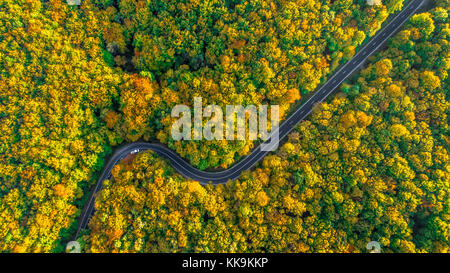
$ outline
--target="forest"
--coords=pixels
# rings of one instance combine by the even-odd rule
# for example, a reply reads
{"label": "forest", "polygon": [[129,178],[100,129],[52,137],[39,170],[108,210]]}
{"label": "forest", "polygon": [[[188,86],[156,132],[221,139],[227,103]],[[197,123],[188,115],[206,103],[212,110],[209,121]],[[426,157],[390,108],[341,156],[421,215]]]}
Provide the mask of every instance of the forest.
{"label": "forest", "polygon": [[[104,1],[102,8],[106,9],[104,20],[109,20],[109,24],[104,30],[103,37],[111,65],[121,67],[126,71],[138,71],[141,77],[138,83],[129,83],[120,97],[120,111],[113,110],[106,113],[110,126],[124,141],[148,140],[155,139],[167,145],[199,169],[226,168],[247,154],[253,147],[252,141],[227,142],[223,141],[174,141],[170,136],[171,125],[174,121],[170,116],[171,110],[176,104],[192,105],[195,96],[201,96],[205,105],[280,105],[280,117],[284,119],[294,103],[323,83],[334,69],[353,56],[357,47],[368,37],[374,34],[389,14],[401,8],[402,1],[393,0],[382,6],[369,6],[363,1],[314,1],[307,0],[287,1],[258,0],[250,1],[224,1],[220,0],[204,1],[170,1],[133,1],[120,1],[119,5],[113,5],[112,1]],[[146,99],[140,95],[147,94]]]}
{"label": "forest", "polygon": [[449,144],[447,114],[450,106],[446,98],[448,89],[449,49],[448,6],[439,6],[426,13],[414,15],[406,27],[390,40],[387,48],[373,57],[368,65],[360,74],[344,84],[337,95],[317,108],[309,120],[301,123],[277,152],[268,156],[251,172],[244,173],[240,179],[223,185],[202,187],[196,181],[186,181],[179,175],[174,174],[171,167],[152,152],[146,152],[114,168],[113,177],[98,197],[95,215],[89,231],[83,238],[87,250],[93,252],[364,252],[366,244],[372,240],[379,241],[384,252],[449,252]]}
{"label": "forest", "polygon": [[[0,252],[64,252],[65,243],[73,237],[83,206],[109,155],[120,144],[140,140],[162,142],[200,169],[226,168],[250,152],[254,145],[251,141],[173,141],[170,136],[172,106],[179,104],[192,105],[194,96],[202,96],[204,104],[279,104],[282,119],[287,117],[294,104],[312,92],[343,63],[351,58],[362,44],[376,32],[389,15],[401,9],[405,1],[388,0],[379,5],[370,5],[365,1],[334,0],[295,1],[183,0],[84,0],[80,6],[69,6],[64,0],[0,0]],[[449,252],[450,232],[448,97],[450,67],[448,1],[436,0],[430,10],[416,15],[351,79],[341,85],[339,92],[317,107],[311,116],[294,130],[283,145],[240,179],[217,186],[201,186],[197,181],[187,181],[153,152],[145,152],[116,166],[96,200],[92,221],[79,240],[86,252],[364,252],[368,241],[379,241],[384,252]]]}

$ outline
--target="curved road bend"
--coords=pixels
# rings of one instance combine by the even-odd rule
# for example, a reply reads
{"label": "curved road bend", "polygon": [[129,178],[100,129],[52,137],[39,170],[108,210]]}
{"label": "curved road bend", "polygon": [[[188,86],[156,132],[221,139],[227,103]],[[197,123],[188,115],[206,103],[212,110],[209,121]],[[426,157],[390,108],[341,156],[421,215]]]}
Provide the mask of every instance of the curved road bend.
{"label": "curved road bend", "polygon": [[[124,146],[116,150],[109,162],[105,166],[96,186],[90,197],[89,202],[83,213],[75,238],[76,239],[81,229],[85,229],[94,210],[95,195],[102,187],[103,181],[111,177],[111,171],[114,166],[129,154],[133,154],[141,151],[152,150],[160,156],[169,160],[171,164],[180,174],[189,179],[195,180],[202,184],[206,184],[211,183],[215,185],[228,182],[226,181],[237,179],[243,170],[248,170],[263,158],[269,151],[262,151],[260,146],[254,149],[250,154],[228,169],[217,172],[210,172],[202,171],[192,166],[174,152],[166,147],[159,144],[140,142],[135,142]],[[312,111],[314,105],[321,102],[325,99],[349,76],[390,37],[417,11],[424,1],[422,0],[413,0],[387,24],[373,36],[367,44],[359,50],[355,56],[343,66],[321,87],[303,104],[282,123],[279,127],[279,140],[281,140],[291,132],[297,124],[305,119]],[[265,143],[270,143],[270,135],[269,138]]]}

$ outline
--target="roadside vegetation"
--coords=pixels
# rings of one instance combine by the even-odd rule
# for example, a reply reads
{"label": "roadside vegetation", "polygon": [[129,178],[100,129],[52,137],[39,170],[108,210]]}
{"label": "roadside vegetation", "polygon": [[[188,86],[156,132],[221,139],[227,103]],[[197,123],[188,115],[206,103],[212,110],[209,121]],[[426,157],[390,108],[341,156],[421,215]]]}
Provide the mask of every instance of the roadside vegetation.
{"label": "roadside vegetation", "polygon": [[[165,143],[199,168],[225,168],[250,151],[251,142],[174,142],[169,136],[171,107],[180,103],[190,105],[194,96],[202,96],[204,104],[280,104],[284,118],[293,104],[325,80],[339,64],[351,58],[360,44],[377,30],[388,15],[401,8],[403,1],[391,0],[372,7],[364,1],[211,1],[83,0],[81,6],[68,6],[65,0],[0,0],[0,252],[61,252],[74,234],[82,208],[104,162],[115,146],[140,139]],[[94,252],[113,251],[362,251],[368,239],[379,240],[384,248],[393,251],[447,251],[449,243],[448,184],[448,87],[449,51],[448,2],[436,1],[438,7],[427,13],[414,16],[406,28],[391,41],[387,50],[377,55],[358,78],[343,85],[342,94],[322,106],[309,120],[302,123],[278,152],[267,157],[254,171],[244,174],[240,180],[218,187],[203,187],[192,181],[185,181],[164,162],[150,152],[138,155],[132,162],[118,165],[95,205],[97,210],[87,235],[82,238],[86,250]]]}
{"label": "roadside vegetation", "polygon": [[341,92],[317,108],[310,119],[301,123],[277,152],[268,156],[250,172],[245,172],[240,179],[223,185],[202,187],[196,181],[187,181],[173,171],[171,167],[152,152],[140,153],[133,161],[118,165],[114,169],[113,176],[97,199],[95,215],[90,226],[90,233],[82,238],[86,252],[366,252],[366,245],[371,241],[379,241],[382,252],[448,252],[450,244],[448,125],[449,104],[448,100],[449,44],[448,3],[439,2],[438,6],[428,12],[414,15],[403,29],[389,41],[387,48],[370,59],[370,63],[358,76],[342,85]]}

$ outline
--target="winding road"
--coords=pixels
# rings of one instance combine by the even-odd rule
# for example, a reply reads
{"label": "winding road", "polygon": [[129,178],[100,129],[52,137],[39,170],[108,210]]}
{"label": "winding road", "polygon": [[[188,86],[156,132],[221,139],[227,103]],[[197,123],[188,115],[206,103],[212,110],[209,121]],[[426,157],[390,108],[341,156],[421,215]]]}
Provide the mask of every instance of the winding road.
{"label": "winding road", "polygon": [[[192,166],[173,151],[163,145],[151,143],[139,142],[134,142],[126,145],[116,150],[112,157],[105,166],[96,186],[91,195],[81,217],[80,223],[75,236],[75,240],[82,229],[86,229],[91,216],[94,212],[95,194],[100,191],[103,185],[103,181],[111,178],[111,172],[112,168],[128,155],[147,150],[152,150],[160,156],[169,160],[172,166],[182,175],[187,178],[197,181],[202,184],[206,184],[211,183],[215,185],[239,178],[242,171],[248,170],[265,157],[268,151],[262,151],[260,145],[256,148],[247,156],[240,161],[224,171],[214,172],[202,171]],[[426,1],[420,0],[412,0],[388,23],[379,30],[358,52],[353,58],[344,65],[304,103],[283,122],[279,127],[279,142],[285,137],[294,129],[296,125],[302,121],[312,112],[314,105],[323,101],[369,57],[409,19],[420,7]],[[266,143],[270,143],[270,136]]]}

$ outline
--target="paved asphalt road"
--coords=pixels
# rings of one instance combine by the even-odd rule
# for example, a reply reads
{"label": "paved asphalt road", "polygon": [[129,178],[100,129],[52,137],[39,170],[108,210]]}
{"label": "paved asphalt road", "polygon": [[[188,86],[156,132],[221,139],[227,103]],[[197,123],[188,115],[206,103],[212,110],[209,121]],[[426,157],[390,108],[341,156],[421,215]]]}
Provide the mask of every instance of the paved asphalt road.
{"label": "paved asphalt road", "polygon": [[[185,177],[199,182],[203,184],[211,183],[215,185],[239,178],[242,171],[249,169],[262,159],[268,152],[262,151],[260,145],[249,155],[228,169],[218,172],[208,172],[199,170],[195,168],[188,163],[177,154],[163,145],[143,142],[136,142],[124,146],[116,150],[110,161],[106,165],[83,213],[75,238],[77,238],[81,229],[85,229],[94,210],[95,193],[101,190],[104,180],[111,178],[111,171],[114,166],[129,154],[147,150],[152,150],[164,158],[168,159],[173,167],[181,174]],[[281,140],[291,132],[299,122],[303,121],[312,111],[314,105],[321,102],[325,99],[359,66],[371,55],[409,19],[425,1],[421,0],[413,0],[387,24],[362,48],[358,52],[354,57],[343,66],[319,89],[303,104],[282,123],[279,128],[279,140]]]}

